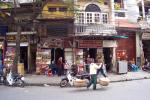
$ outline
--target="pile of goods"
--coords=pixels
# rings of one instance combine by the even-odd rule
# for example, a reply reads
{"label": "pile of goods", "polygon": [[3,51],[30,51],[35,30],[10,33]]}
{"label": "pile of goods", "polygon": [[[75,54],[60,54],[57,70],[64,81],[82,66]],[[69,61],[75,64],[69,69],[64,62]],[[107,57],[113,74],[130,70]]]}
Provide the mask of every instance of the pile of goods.
{"label": "pile of goods", "polygon": [[105,78],[101,78],[97,81],[100,85],[104,86],[108,86],[110,82],[110,81],[107,77]]}
{"label": "pile of goods", "polygon": [[87,81],[82,79],[76,79],[74,82],[74,86],[77,87],[86,87],[87,85]]}

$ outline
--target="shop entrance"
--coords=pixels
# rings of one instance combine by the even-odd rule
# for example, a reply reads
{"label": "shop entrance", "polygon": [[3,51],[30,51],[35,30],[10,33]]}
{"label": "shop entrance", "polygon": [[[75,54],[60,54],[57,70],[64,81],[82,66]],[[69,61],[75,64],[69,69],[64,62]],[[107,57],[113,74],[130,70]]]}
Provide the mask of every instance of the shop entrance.
{"label": "shop entrance", "polygon": [[96,60],[97,49],[95,48],[91,48],[87,49],[83,49],[84,55],[83,55],[86,59],[87,57],[94,58]]}
{"label": "shop entrance", "polygon": [[55,61],[55,64],[59,58],[60,57],[62,57],[64,60],[64,49],[58,48],[55,49],[54,47],[51,51],[51,62],[54,61]]}
{"label": "shop entrance", "polygon": [[111,62],[112,60],[111,48],[103,48],[104,59],[106,66],[106,70],[109,71],[111,70],[112,64]]}
{"label": "shop entrance", "polygon": [[149,43],[150,45],[150,40],[145,40],[141,41],[143,42],[143,48],[145,60],[146,58],[149,62],[150,60],[150,47]]}
{"label": "shop entrance", "polygon": [[27,61],[28,58],[27,57],[28,53],[27,55],[28,49],[28,47],[23,46],[25,47],[20,47],[20,62],[23,63],[24,63],[24,70],[27,71],[28,69],[28,59]]}

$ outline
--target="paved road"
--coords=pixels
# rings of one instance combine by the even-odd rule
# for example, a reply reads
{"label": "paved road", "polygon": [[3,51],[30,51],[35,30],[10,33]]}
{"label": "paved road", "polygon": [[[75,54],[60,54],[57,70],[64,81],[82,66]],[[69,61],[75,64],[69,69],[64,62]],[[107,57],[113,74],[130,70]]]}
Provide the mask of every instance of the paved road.
{"label": "paved road", "polygon": [[90,91],[85,88],[62,88],[49,86],[41,87],[27,87],[23,88],[15,87],[10,87],[0,86],[0,100],[150,100],[150,80],[148,79],[146,80],[140,80],[124,82],[112,83],[107,87],[100,87],[98,84],[97,90],[93,91],[91,87]]}

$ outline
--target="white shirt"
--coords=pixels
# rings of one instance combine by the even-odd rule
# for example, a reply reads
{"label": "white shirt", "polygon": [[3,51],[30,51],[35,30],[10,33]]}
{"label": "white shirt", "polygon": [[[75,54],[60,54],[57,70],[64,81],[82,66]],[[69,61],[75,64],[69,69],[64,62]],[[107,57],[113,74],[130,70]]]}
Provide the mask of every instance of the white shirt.
{"label": "white shirt", "polygon": [[90,74],[97,74],[97,69],[99,69],[101,67],[102,63],[100,63],[99,67],[97,64],[93,63],[91,63],[90,66]]}

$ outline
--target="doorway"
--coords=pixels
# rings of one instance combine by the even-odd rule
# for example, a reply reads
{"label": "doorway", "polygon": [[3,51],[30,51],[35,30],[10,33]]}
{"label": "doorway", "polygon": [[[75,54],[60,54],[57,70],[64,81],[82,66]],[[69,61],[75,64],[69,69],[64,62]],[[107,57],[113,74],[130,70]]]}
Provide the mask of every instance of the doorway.
{"label": "doorway", "polygon": [[94,58],[94,60],[96,60],[97,50],[96,48],[91,48],[87,49],[88,48],[84,49],[83,50],[84,54],[83,52],[84,55],[83,55],[86,60],[87,57]]}
{"label": "doorway", "polygon": [[53,48],[51,50],[51,62],[54,61],[56,63],[60,56],[61,57],[64,59],[64,49],[60,48],[55,48],[57,49]]}
{"label": "doorway", "polygon": [[27,59],[28,55],[27,56],[28,48],[29,47],[24,46],[22,47],[20,47],[20,63],[24,63],[24,70],[27,71],[28,71],[28,59],[27,61],[28,57]]}
{"label": "doorway", "polygon": [[103,48],[104,60],[104,61],[106,65],[106,70],[109,71],[111,70],[112,64],[112,59],[111,48]]}

